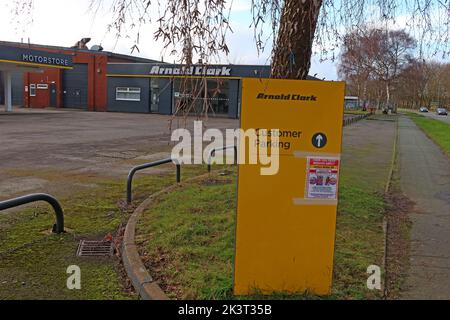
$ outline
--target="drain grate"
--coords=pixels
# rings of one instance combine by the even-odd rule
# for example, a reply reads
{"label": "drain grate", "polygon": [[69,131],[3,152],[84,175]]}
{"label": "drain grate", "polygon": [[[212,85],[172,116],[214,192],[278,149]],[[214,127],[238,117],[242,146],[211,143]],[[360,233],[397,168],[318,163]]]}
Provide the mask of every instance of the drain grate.
{"label": "drain grate", "polygon": [[97,241],[91,241],[81,240],[77,252],[77,256],[82,257],[108,257],[113,255],[114,254],[114,250],[113,246],[111,242]]}

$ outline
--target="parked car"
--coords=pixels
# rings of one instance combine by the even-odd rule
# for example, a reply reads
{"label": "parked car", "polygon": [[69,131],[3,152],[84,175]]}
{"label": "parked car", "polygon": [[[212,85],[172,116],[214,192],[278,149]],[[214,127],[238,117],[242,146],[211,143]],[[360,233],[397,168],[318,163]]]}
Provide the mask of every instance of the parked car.
{"label": "parked car", "polygon": [[447,116],[448,115],[448,111],[444,108],[438,108],[437,111],[437,115],[443,116]]}
{"label": "parked car", "polygon": [[422,107],[418,110],[422,113],[428,113],[429,112],[428,108],[424,107]]}

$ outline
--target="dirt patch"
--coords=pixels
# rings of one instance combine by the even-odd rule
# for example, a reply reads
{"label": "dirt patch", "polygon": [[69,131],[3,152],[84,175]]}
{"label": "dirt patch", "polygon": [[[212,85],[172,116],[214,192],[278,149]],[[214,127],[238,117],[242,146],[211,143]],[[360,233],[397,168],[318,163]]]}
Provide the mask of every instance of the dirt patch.
{"label": "dirt patch", "polygon": [[115,253],[116,259],[115,268],[118,275],[121,283],[123,287],[123,291],[128,294],[134,296],[138,295],[130,279],[127,274],[123,261],[121,257],[121,252],[125,230],[125,225],[121,225],[118,229],[115,236],[113,240],[115,248]]}
{"label": "dirt patch", "polygon": [[410,216],[416,204],[399,191],[394,190],[385,197],[387,205],[387,210],[386,214],[387,222],[387,237],[386,260],[386,276],[385,297],[390,300],[399,299],[401,290],[409,267],[410,245],[410,231],[411,225]]}
{"label": "dirt patch", "polygon": [[[140,249],[140,255],[143,262],[147,270],[151,270],[153,279],[157,282],[161,289],[166,293],[170,293],[171,297],[180,300],[191,299],[193,298],[183,292],[181,284],[177,283],[173,281],[173,277],[166,276],[164,270],[169,268],[173,268],[173,264],[171,260],[170,254],[162,248],[158,247],[155,254],[150,254],[144,250]],[[176,267],[174,272],[181,272]]]}
{"label": "dirt patch", "polygon": [[202,185],[205,186],[206,186],[225,185],[230,184],[233,182],[232,180],[222,179],[209,178],[201,182]]}
{"label": "dirt patch", "polygon": [[43,188],[47,182],[47,180],[33,177],[24,178],[2,179],[0,186],[0,195],[4,196],[5,195],[13,195],[32,191],[38,189]]}

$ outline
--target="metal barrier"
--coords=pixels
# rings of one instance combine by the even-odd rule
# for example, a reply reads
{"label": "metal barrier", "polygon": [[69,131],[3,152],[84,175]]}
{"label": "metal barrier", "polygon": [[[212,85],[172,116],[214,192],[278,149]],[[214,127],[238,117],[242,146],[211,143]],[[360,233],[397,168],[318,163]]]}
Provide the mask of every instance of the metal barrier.
{"label": "metal barrier", "polygon": [[227,147],[217,148],[211,150],[208,160],[208,172],[211,172],[212,168],[212,162],[211,164],[212,157],[215,157],[215,153],[218,151],[223,151],[234,148],[234,163],[237,164],[238,164],[238,153],[237,146],[225,146]]}
{"label": "metal barrier", "polygon": [[351,125],[355,123],[368,117],[371,114],[367,114],[365,115],[358,115],[351,118],[346,119],[345,118],[343,123],[344,127]]}
{"label": "metal barrier", "polygon": [[57,199],[50,195],[46,194],[31,194],[25,196],[0,202],[0,211],[20,206],[31,203],[40,201],[44,201],[50,204],[55,211],[56,219],[56,223],[53,227],[53,233],[59,234],[64,233],[64,214],[62,208]]}
{"label": "metal barrier", "polygon": [[175,163],[176,167],[177,183],[181,183],[181,167],[180,163],[176,160],[170,158],[146,164],[145,164],[132,168],[128,175],[127,184],[127,204],[131,204],[132,200],[132,184],[134,176],[138,171],[140,171],[158,166],[165,164],[171,163]]}

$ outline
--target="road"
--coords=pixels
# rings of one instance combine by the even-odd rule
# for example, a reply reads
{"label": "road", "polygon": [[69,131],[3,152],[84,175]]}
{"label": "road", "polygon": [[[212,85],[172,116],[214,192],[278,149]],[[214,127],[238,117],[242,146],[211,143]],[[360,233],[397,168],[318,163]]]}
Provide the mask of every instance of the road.
{"label": "road", "polygon": [[450,116],[439,116],[434,112],[430,112],[426,113],[418,113],[426,117],[437,120],[444,122],[448,124],[450,124]]}
{"label": "road", "polygon": [[412,223],[410,269],[407,276],[406,289],[402,297],[404,299],[450,299],[450,160],[408,117],[401,117],[400,124],[399,158],[401,187],[406,196],[416,203],[415,209],[411,216]]}

